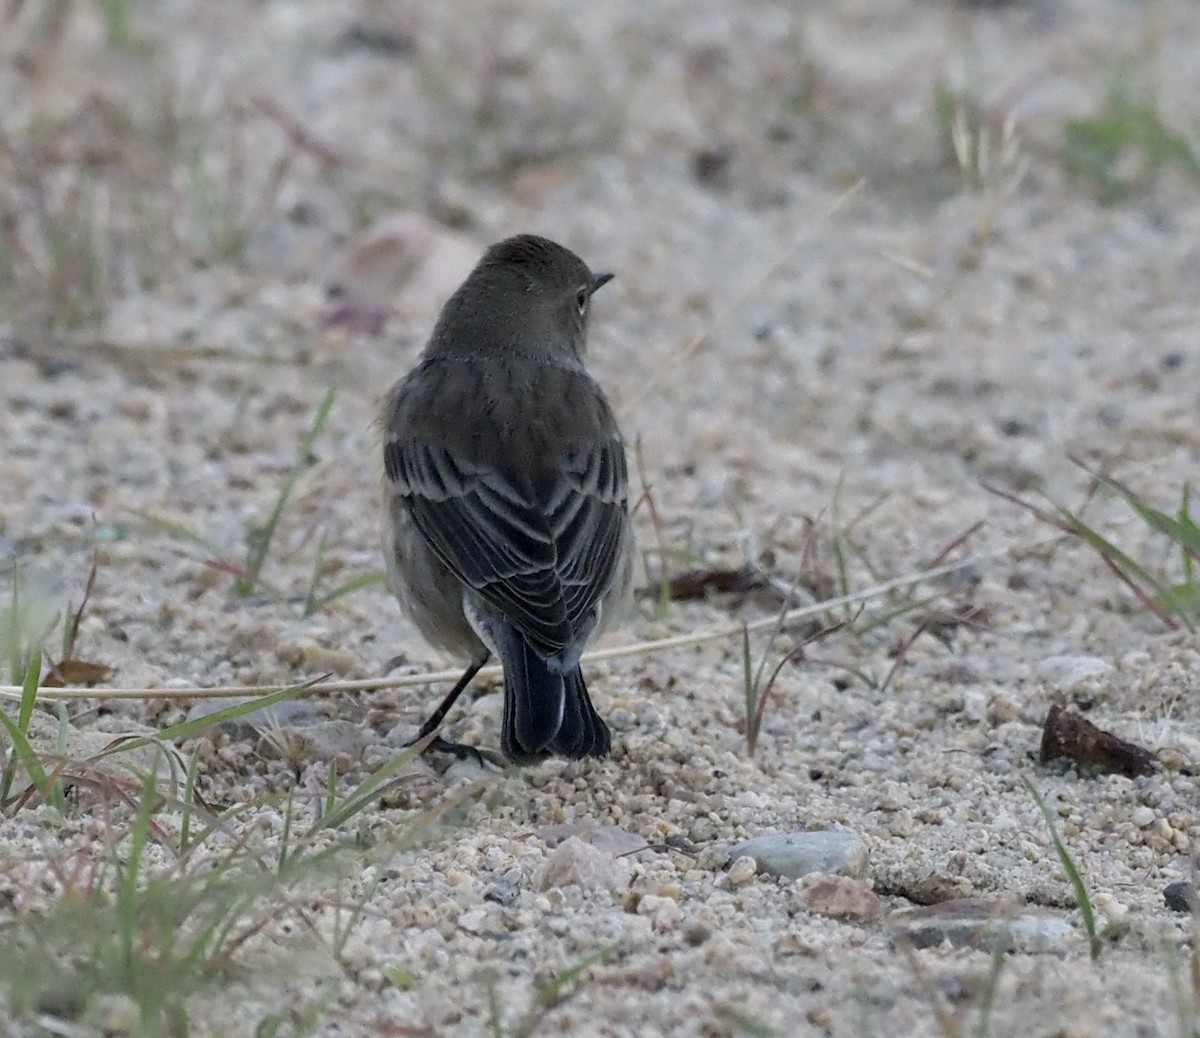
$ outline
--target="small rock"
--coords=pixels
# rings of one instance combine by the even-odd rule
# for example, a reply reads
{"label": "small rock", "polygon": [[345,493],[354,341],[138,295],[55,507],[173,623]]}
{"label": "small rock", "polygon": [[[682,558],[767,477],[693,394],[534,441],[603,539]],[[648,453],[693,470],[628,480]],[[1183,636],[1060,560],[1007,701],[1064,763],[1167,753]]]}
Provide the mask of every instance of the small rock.
{"label": "small rock", "polygon": [[457,927],[466,933],[477,934],[487,931],[490,922],[488,910],[477,907],[468,910],[458,915],[455,921]]}
{"label": "small rock", "polygon": [[1192,883],[1180,881],[1168,885],[1163,892],[1166,906],[1173,911],[1183,913],[1191,913],[1200,915],[1200,896]]}
{"label": "small rock", "polygon": [[[699,869],[714,872],[723,870],[734,860],[734,856],[730,852],[728,845],[724,845],[714,842],[708,842],[701,845],[695,860],[695,866]],[[692,833],[694,839],[697,835],[703,837],[704,833]]]}
{"label": "small rock", "polygon": [[611,891],[628,886],[632,873],[632,867],[628,862],[585,842],[576,836],[571,836],[551,852],[547,859],[540,879],[539,888],[543,892],[562,887],[574,885],[586,890],[595,889],[605,889]]}
{"label": "small rock", "polygon": [[501,881],[487,888],[483,895],[484,901],[490,901],[505,906],[512,904],[519,897],[520,889],[517,883],[512,881]]}
{"label": "small rock", "polygon": [[1156,813],[1152,808],[1145,806],[1140,806],[1133,811],[1131,819],[1136,828],[1143,829],[1147,828],[1153,824],[1156,817]]}
{"label": "small rock", "polygon": [[867,847],[855,833],[843,830],[821,830],[760,836],[735,846],[731,852],[731,858],[752,857],[761,873],[793,879],[815,872],[861,878],[867,873]]}
{"label": "small rock", "polygon": [[1121,903],[1110,893],[1103,891],[1092,894],[1092,905],[1097,915],[1110,924],[1120,923],[1128,913],[1129,909],[1127,905]]}
{"label": "small rock", "polygon": [[751,882],[757,873],[757,862],[752,856],[739,856],[732,862],[727,873],[728,882],[731,887],[737,888]]}
{"label": "small rock", "polygon": [[875,922],[883,916],[883,906],[877,895],[864,883],[846,876],[829,875],[822,873],[811,873],[803,879],[803,889],[800,899],[803,906],[810,912],[827,917],[863,923]]}
{"label": "small rock", "polygon": [[897,931],[918,948],[936,947],[946,942],[955,947],[970,947],[990,951],[1000,947],[1025,954],[1063,952],[1077,931],[1063,915],[1044,910],[1032,910],[1006,903],[975,899],[964,899],[892,913],[891,920]]}
{"label": "small rock", "polygon": [[1078,655],[1058,655],[1045,658],[1037,665],[1037,675],[1045,684],[1063,691],[1070,691],[1089,680],[1104,677],[1114,669],[1108,662],[1098,657]]}
{"label": "small rock", "polygon": [[321,645],[315,642],[306,642],[299,647],[299,655],[306,670],[318,672],[329,672],[343,676],[355,673],[361,665],[361,657],[353,652]]}
{"label": "small rock", "polygon": [[569,838],[575,837],[592,846],[616,856],[634,853],[646,849],[650,844],[642,837],[612,825],[592,825],[573,823],[544,826],[537,831],[537,835],[550,847],[556,847]]}
{"label": "small rock", "polygon": [[1003,693],[997,693],[988,702],[986,712],[986,720],[994,727],[1006,723],[1017,721],[1021,718],[1021,706],[1015,699]]}
{"label": "small rock", "polygon": [[635,912],[639,915],[651,917],[654,929],[659,932],[665,932],[673,930],[677,927],[682,916],[682,912],[678,905],[673,899],[652,895],[645,895],[639,901]]}
{"label": "small rock", "polygon": [[1098,727],[1080,714],[1053,703],[1049,709],[1044,723],[1038,758],[1043,765],[1058,758],[1065,758],[1080,764],[1097,767],[1106,772],[1126,775],[1131,778],[1149,775],[1158,769],[1159,763],[1151,752]]}

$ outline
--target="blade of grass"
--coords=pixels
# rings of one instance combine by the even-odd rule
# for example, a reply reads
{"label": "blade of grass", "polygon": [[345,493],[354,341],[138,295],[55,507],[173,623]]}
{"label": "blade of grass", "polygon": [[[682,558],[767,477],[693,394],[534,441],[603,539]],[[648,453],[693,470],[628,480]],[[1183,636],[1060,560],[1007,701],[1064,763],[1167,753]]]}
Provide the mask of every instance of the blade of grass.
{"label": "blade of grass", "polygon": [[[1113,573],[1133,591],[1140,601],[1170,629],[1178,629],[1177,619],[1193,632],[1196,628],[1183,603],[1175,601],[1170,588],[1128,555],[1086,524],[1075,514],[1064,508],[1056,506],[1068,529],[1097,551]],[[1146,585],[1154,590],[1154,598],[1146,590]]]}
{"label": "blade of grass", "polygon": [[569,996],[566,990],[594,965],[605,960],[617,949],[617,945],[609,945],[587,956],[574,965],[557,974],[549,981],[539,987],[532,1004],[512,1032],[514,1038],[528,1038],[538,1026],[545,1015]]}
{"label": "blade of grass", "polygon": [[152,735],[118,739],[93,756],[94,761],[114,754],[189,738],[223,722],[238,718],[296,697],[306,690],[327,678],[326,674],[244,703],[236,704],[203,716],[169,726]]}
{"label": "blade of grass", "polygon": [[188,542],[200,548],[215,562],[231,565],[225,562],[221,549],[211,541],[182,523],[152,512],[134,509],[133,514],[164,531],[180,539]]}
{"label": "blade of grass", "polygon": [[24,768],[37,792],[48,802],[51,798],[50,782],[40,759],[30,743],[27,736],[36,698],[41,667],[41,652],[35,648],[26,669],[16,722],[4,711],[0,709],[0,720],[12,743],[12,748],[3,770],[3,778],[0,782],[0,807],[8,807],[18,760]]}
{"label": "blade of grass", "polygon": [[320,611],[338,599],[360,590],[384,584],[387,576],[381,571],[374,571],[354,577],[321,596],[316,596],[316,573],[314,569],[314,581],[306,598],[304,609],[304,617],[309,617]]}
{"label": "blade of grass", "polygon": [[98,548],[94,547],[88,576],[79,606],[74,613],[69,615],[64,625],[62,643],[62,657],[63,661],[74,659],[77,637],[90,598],[94,590],[98,572]]}
{"label": "blade of grass", "polygon": [[488,1003],[488,1026],[492,1038],[504,1038],[504,1029],[502,1024],[499,997],[494,984],[489,984],[487,991]]}
{"label": "blade of grass", "polygon": [[327,809],[304,836],[310,838],[321,830],[337,828],[376,800],[391,779],[419,756],[435,737],[431,735],[403,751],[392,761],[376,770],[361,783],[336,806],[327,803]]}
{"label": "blade of grass", "polygon": [[749,1038],[776,1038],[776,1032],[766,1025],[750,1016],[741,1010],[729,1005],[718,1005],[717,1012],[734,1033],[745,1035]]}
{"label": "blade of grass", "polygon": [[186,855],[189,848],[192,822],[196,800],[196,785],[199,763],[199,752],[194,750],[189,761],[183,789],[179,845],[179,852],[181,856]]}
{"label": "blade of grass", "polygon": [[1067,534],[1079,538],[1096,552],[1114,575],[1129,588],[1147,610],[1151,612],[1170,630],[1178,630],[1180,620],[1190,630],[1196,630],[1192,611],[1188,603],[1188,596],[1180,596],[1173,589],[1084,522],[1080,516],[1066,508],[1052,503],[1055,512],[1049,512],[1011,493],[985,483],[984,489],[1027,510],[1040,520]]}
{"label": "blade of grass", "polygon": [[150,819],[157,807],[158,799],[152,775],[148,775],[142,789],[142,794],[130,833],[129,843],[121,865],[116,893],[116,918],[122,965],[127,973],[132,974],[135,968],[135,946],[139,933],[138,919],[139,911],[139,873],[144,851],[148,842]]}
{"label": "blade of grass", "polygon": [[1112,477],[1101,474],[1076,461],[1086,471],[1101,485],[1111,490],[1123,498],[1126,502],[1151,529],[1168,537],[1193,557],[1200,557],[1200,533],[1187,511],[1188,491],[1184,488],[1184,494],[1182,515],[1185,521],[1162,512],[1149,505],[1128,486]]}
{"label": "blade of grass", "polygon": [[318,541],[315,557],[312,567],[309,584],[305,598],[302,615],[306,618],[311,617],[316,610],[316,591],[320,580],[321,570],[328,541],[328,532],[323,530]]}
{"label": "blade of grass", "polygon": [[1095,913],[1085,883],[1073,858],[1060,837],[1053,813],[1032,782],[1026,777],[1022,775],[1022,781],[1037,805],[1046,823],[1057,856],[1071,884],[1077,905],[1080,911],[1089,943],[1091,957],[1094,961],[1099,958],[1102,947],[1102,942],[1098,932]]}
{"label": "blade of grass", "polygon": [[313,421],[305,437],[295,464],[284,481],[266,525],[254,542],[248,555],[246,566],[247,576],[235,582],[235,589],[240,596],[244,597],[253,593],[257,586],[273,540],[300,476],[308,464],[316,440],[325,426],[336,396],[336,389],[331,387],[326,393],[314,416]]}
{"label": "blade of grass", "polygon": [[743,624],[742,639],[743,684],[745,707],[746,735],[748,750],[751,745],[756,703],[756,694],[755,681],[751,656],[751,648],[748,624]]}

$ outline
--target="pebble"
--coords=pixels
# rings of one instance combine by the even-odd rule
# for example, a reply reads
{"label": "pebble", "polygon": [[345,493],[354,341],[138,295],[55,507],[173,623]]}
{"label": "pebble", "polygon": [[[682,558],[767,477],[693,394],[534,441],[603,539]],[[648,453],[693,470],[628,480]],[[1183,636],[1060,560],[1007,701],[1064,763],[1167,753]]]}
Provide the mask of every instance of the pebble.
{"label": "pebble", "polygon": [[520,891],[519,885],[515,882],[505,880],[494,884],[486,889],[483,895],[484,900],[489,901],[505,906],[512,904],[519,897]]}
{"label": "pebble", "polygon": [[1077,932],[1064,915],[1044,910],[1027,909],[1004,902],[979,899],[963,899],[893,913],[891,920],[897,931],[918,948],[936,947],[946,943],[954,947],[970,947],[991,952],[998,947],[1026,954],[1064,953]]}
{"label": "pebble", "polygon": [[862,878],[867,872],[867,849],[865,843],[854,833],[844,830],[821,830],[759,836],[733,847],[730,856],[735,860],[745,857],[753,858],[760,873],[794,879],[816,872]]}
{"label": "pebble", "polygon": [[646,849],[649,845],[646,838],[615,826],[572,823],[542,826],[536,833],[549,847],[556,847],[569,838],[575,837],[597,848],[615,856],[634,853]]}
{"label": "pebble", "polygon": [[645,895],[639,901],[636,910],[636,914],[651,917],[653,928],[658,932],[668,932],[677,928],[682,917],[682,912],[677,902],[670,898],[653,895]]}
{"label": "pebble", "polygon": [[1156,816],[1155,811],[1151,808],[1144,806],[1140,806],[1133,811],[1131,819],[1134,825],[1140,829],[1145,829],[1154,823]]}
{"label": "pebble", "polygon": [[1128,906],[1118,901],[1111,893],[1101,891],[1093,894],[1092,899],[1092,905],[1097,915],[1110,924],[1118,923],[1125,918],[1129,910]]}
{"label": "pebble", "polygon": [[742,886],[753,880],[758,870],[757,862],[750,856],[739,856],[730,865],[727,875],[729,885],[735,888]]}
{"label": "pebble", "polygon": [[987,705],[986,712],[986,719],[993,726],[1020,720],[1021,714],[1021,705],[1017,700],[1003,693],[999,693],[992,696]]}
{"label": "pebble", "polygon": [[1082,655],[1057,655],[1044,658],[1037,667],[1037,676],[1046,684],[1062,691],[1070,691],[1090,680],[1103,677],[1112,672],[1113,668],[1108,662],[1098,657]]}
{"label": "pebble", "polygon": [[540,878],[539,889],[544,892],[568,886],[577,886],[584,890],[603,889],[611,891],[628,886],[632,875],[632,866],[625,860],[585,842],[576,836],[571,836],[554,849],[547,858]]}
{"label": "pebble", "polygon": [[883,906],[878,896],[866,884],[846,876],[829,875],[822,873],[812,873],[804,878],[800,900],[803,907],[811,913],[837,919],[863,923],[875,922],[883,916]]}
{"label": "pebble", "polygon": [[1176,912],[1200,914],[1200,896],[1192,883],[1181,881],[1170,884],[1164,889],[1163,894],[1166,905],[1169,909]]}

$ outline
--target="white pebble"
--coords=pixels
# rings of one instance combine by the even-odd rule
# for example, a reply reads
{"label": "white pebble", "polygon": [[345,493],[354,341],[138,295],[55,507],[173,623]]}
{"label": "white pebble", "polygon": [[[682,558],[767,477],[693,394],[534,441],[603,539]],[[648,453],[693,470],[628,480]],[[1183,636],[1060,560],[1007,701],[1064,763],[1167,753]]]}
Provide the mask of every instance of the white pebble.
{"label": "white pebble", "polygon": [[754,877],[757,871],[757,864],[754,858],[747,856],[743,856],[735,860],[729,868],[727,875],[730,886],[736,888],[749,883]]}

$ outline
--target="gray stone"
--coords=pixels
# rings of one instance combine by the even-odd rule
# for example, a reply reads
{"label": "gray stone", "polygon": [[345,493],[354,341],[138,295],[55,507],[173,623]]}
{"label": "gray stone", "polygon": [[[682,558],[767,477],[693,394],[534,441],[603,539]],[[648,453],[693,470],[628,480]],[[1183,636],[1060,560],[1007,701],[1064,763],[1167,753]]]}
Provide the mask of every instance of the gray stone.
{"label": "gray stone", "polygon": [[557,847],[571,837],[575,837],[592,846],[616,856],[634,853],[646,849],[649,845],[643,837],[615,826],[607,825],[593,825],[578,823],[565,823],[545,826],[538,829],[537,834],[549,847]]}
{"label": "gray stone", "polygon": [[540,879],[539,888],[544,891],[573,885],[585,890],[602,889],[611,891],[628,886],[632,875],[632,866],[626,861],[583,841],[576,836],[571,836],[551,852],[547,859]]}
{"label": "gray stone", "polygon": [[1004,902],[979,899],[962,899],[929,906],[899,911],[892,915],[890,921],[896,932],[918,948],[936,947],[948,942],[953,947],[970,947],[987,951],[998,948],[1027,954],[1064,952],[1077,931],[1065,915],[1047,910],[1029,908]]}
{"label": "gray stone", "polygon": [[1167,907],[1173,911],[1184,913],[1194,913],[1200,915],[1200,897],[1195,888],[1191,883],[1180,881],[1168,885],[1163,892],[1165,902]]}
{"label": "gray stone", "polygon": [[1113,671],[1112,665],[1099,657],[1080,655],[1058,655],[1045,658],[1037,666],[1037,676],[1046,684],[1063,691],[1069,691],[1087,681],[1104,677]]}
{"label": "gray stone", "polygon": [[816,872],[862,878],[867,872],[867,847],[855,833],[844,830],[820,830],[816,831],[763,835],[744,842],[732,848],[729,855],[732,860],[747,856],[755,859],[760,873],[794,879]]}
{"label": "gray stone", "polygon": [[827,917],[865,924],[878,921],[883,916],[883,906],[877,895],[866,884],[846,876],[834,876],[813,872],[804,878],[800,901],[803,907],[809,912]]}
{"label": "gray stone", "polygon": [[510,905],[519,898],[520,890],[519,886],[515,881],[503,880],[492,885],[486,889],[483,895],[484,900],[496,903],[502,906]]}

